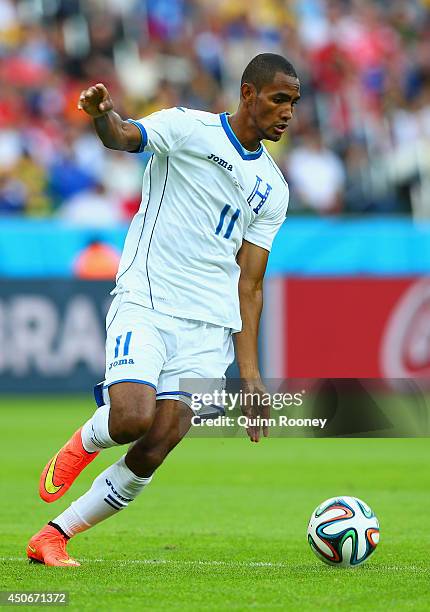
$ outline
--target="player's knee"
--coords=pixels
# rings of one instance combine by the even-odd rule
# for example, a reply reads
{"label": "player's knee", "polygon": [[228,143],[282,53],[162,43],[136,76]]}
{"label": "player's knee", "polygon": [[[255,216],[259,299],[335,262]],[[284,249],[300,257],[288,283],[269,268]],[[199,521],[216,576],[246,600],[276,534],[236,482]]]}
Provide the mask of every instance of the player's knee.
{"label": "player's knee", "polygon": [[116,434],[118,441],[131,442],[136,440],[145,435],[152,423],[153,415],[147,414],[133,414],[125,417],[116,425],[115,432],[111,432],[114,439]]}
{"label": "player's knee", "polygon": [[109,424],[109,432],[112,438],[117,442],[122,443],[126,443],[134,441],[143,436],[148,431],[152,424],[154,416],[155,408],[147,402],[139,401],[139,398],[115,399],[113,402],[111,397],[111,406]]}

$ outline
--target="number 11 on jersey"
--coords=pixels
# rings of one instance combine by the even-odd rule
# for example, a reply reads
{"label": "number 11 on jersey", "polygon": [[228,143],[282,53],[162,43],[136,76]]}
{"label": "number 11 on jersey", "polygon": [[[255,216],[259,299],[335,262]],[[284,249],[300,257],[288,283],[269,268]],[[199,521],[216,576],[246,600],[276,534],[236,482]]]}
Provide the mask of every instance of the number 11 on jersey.
{"label": "number 11 on jersey", "polygon": [[229,221],[225,232],[223,237],[227,239],[230,238],[234,225],[238,218],[240,214],[240,209],[236,209],[234,213],[230,214],[229,212],[231,208],[230,204],[226,204],[222,210],[220,216],[219,222],[216,228],[215,232],[216,236],[220,234],[224,226],[225,220],[228,215]]}

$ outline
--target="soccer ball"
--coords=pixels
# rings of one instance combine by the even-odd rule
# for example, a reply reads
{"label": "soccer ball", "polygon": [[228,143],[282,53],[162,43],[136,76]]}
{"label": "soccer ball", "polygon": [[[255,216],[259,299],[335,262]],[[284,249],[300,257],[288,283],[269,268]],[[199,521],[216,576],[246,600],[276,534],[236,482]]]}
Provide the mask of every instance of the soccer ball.
{"label": "soccer ball", "polygon": [[366,561],[374,551],[379,541],[379,523],[373,512],[367,504],[355,497],[344,496],[329,499],[320,504],[312,514],[309,523],[307,532],[308,541],[313,551],[319,559],[330,565],[340,567],[355,567]]}

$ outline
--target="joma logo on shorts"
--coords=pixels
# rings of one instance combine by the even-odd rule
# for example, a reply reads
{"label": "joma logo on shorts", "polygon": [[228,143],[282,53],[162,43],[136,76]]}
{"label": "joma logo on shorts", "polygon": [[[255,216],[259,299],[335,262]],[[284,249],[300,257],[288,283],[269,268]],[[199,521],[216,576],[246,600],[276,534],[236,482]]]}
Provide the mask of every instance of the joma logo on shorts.
{"label": "joma logo on shorts", "polygon": [[110,371],[113,367],[122,366],[120,365],[134,364],[134,360],[131,358],[127,359],[119,359],[111,363],[110,362],[109,369]]}
{"label": "joma logo on shorts", "polygon": [[216,163],[229,171],[233,171],[233,166],[226,161],[221,158],[217,156],[215,156],[212,152],[212,154],[206,158]]}

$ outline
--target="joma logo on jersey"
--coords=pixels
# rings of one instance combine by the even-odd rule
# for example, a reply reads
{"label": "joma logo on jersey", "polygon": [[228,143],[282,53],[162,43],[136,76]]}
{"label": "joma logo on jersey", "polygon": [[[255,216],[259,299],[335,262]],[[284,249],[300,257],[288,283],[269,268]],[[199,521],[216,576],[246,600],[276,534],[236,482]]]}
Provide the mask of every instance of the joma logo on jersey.
{"label": "joma logo on jersey", "polygon": [[217,156],[215,156],[212,152],[212,154],[206,158],[216,163],[229,171],[233,171],[233,166],[223,159]]}
{"label": "joma logo on jersey", "polygon": [[133,364],[134,366],[134,360],[131,358],[127,358],[129,359],[121,359],[115,360],[115,361],[110,363],[109,367],[109,371],[110,370],[115,367],[123,365]]}

